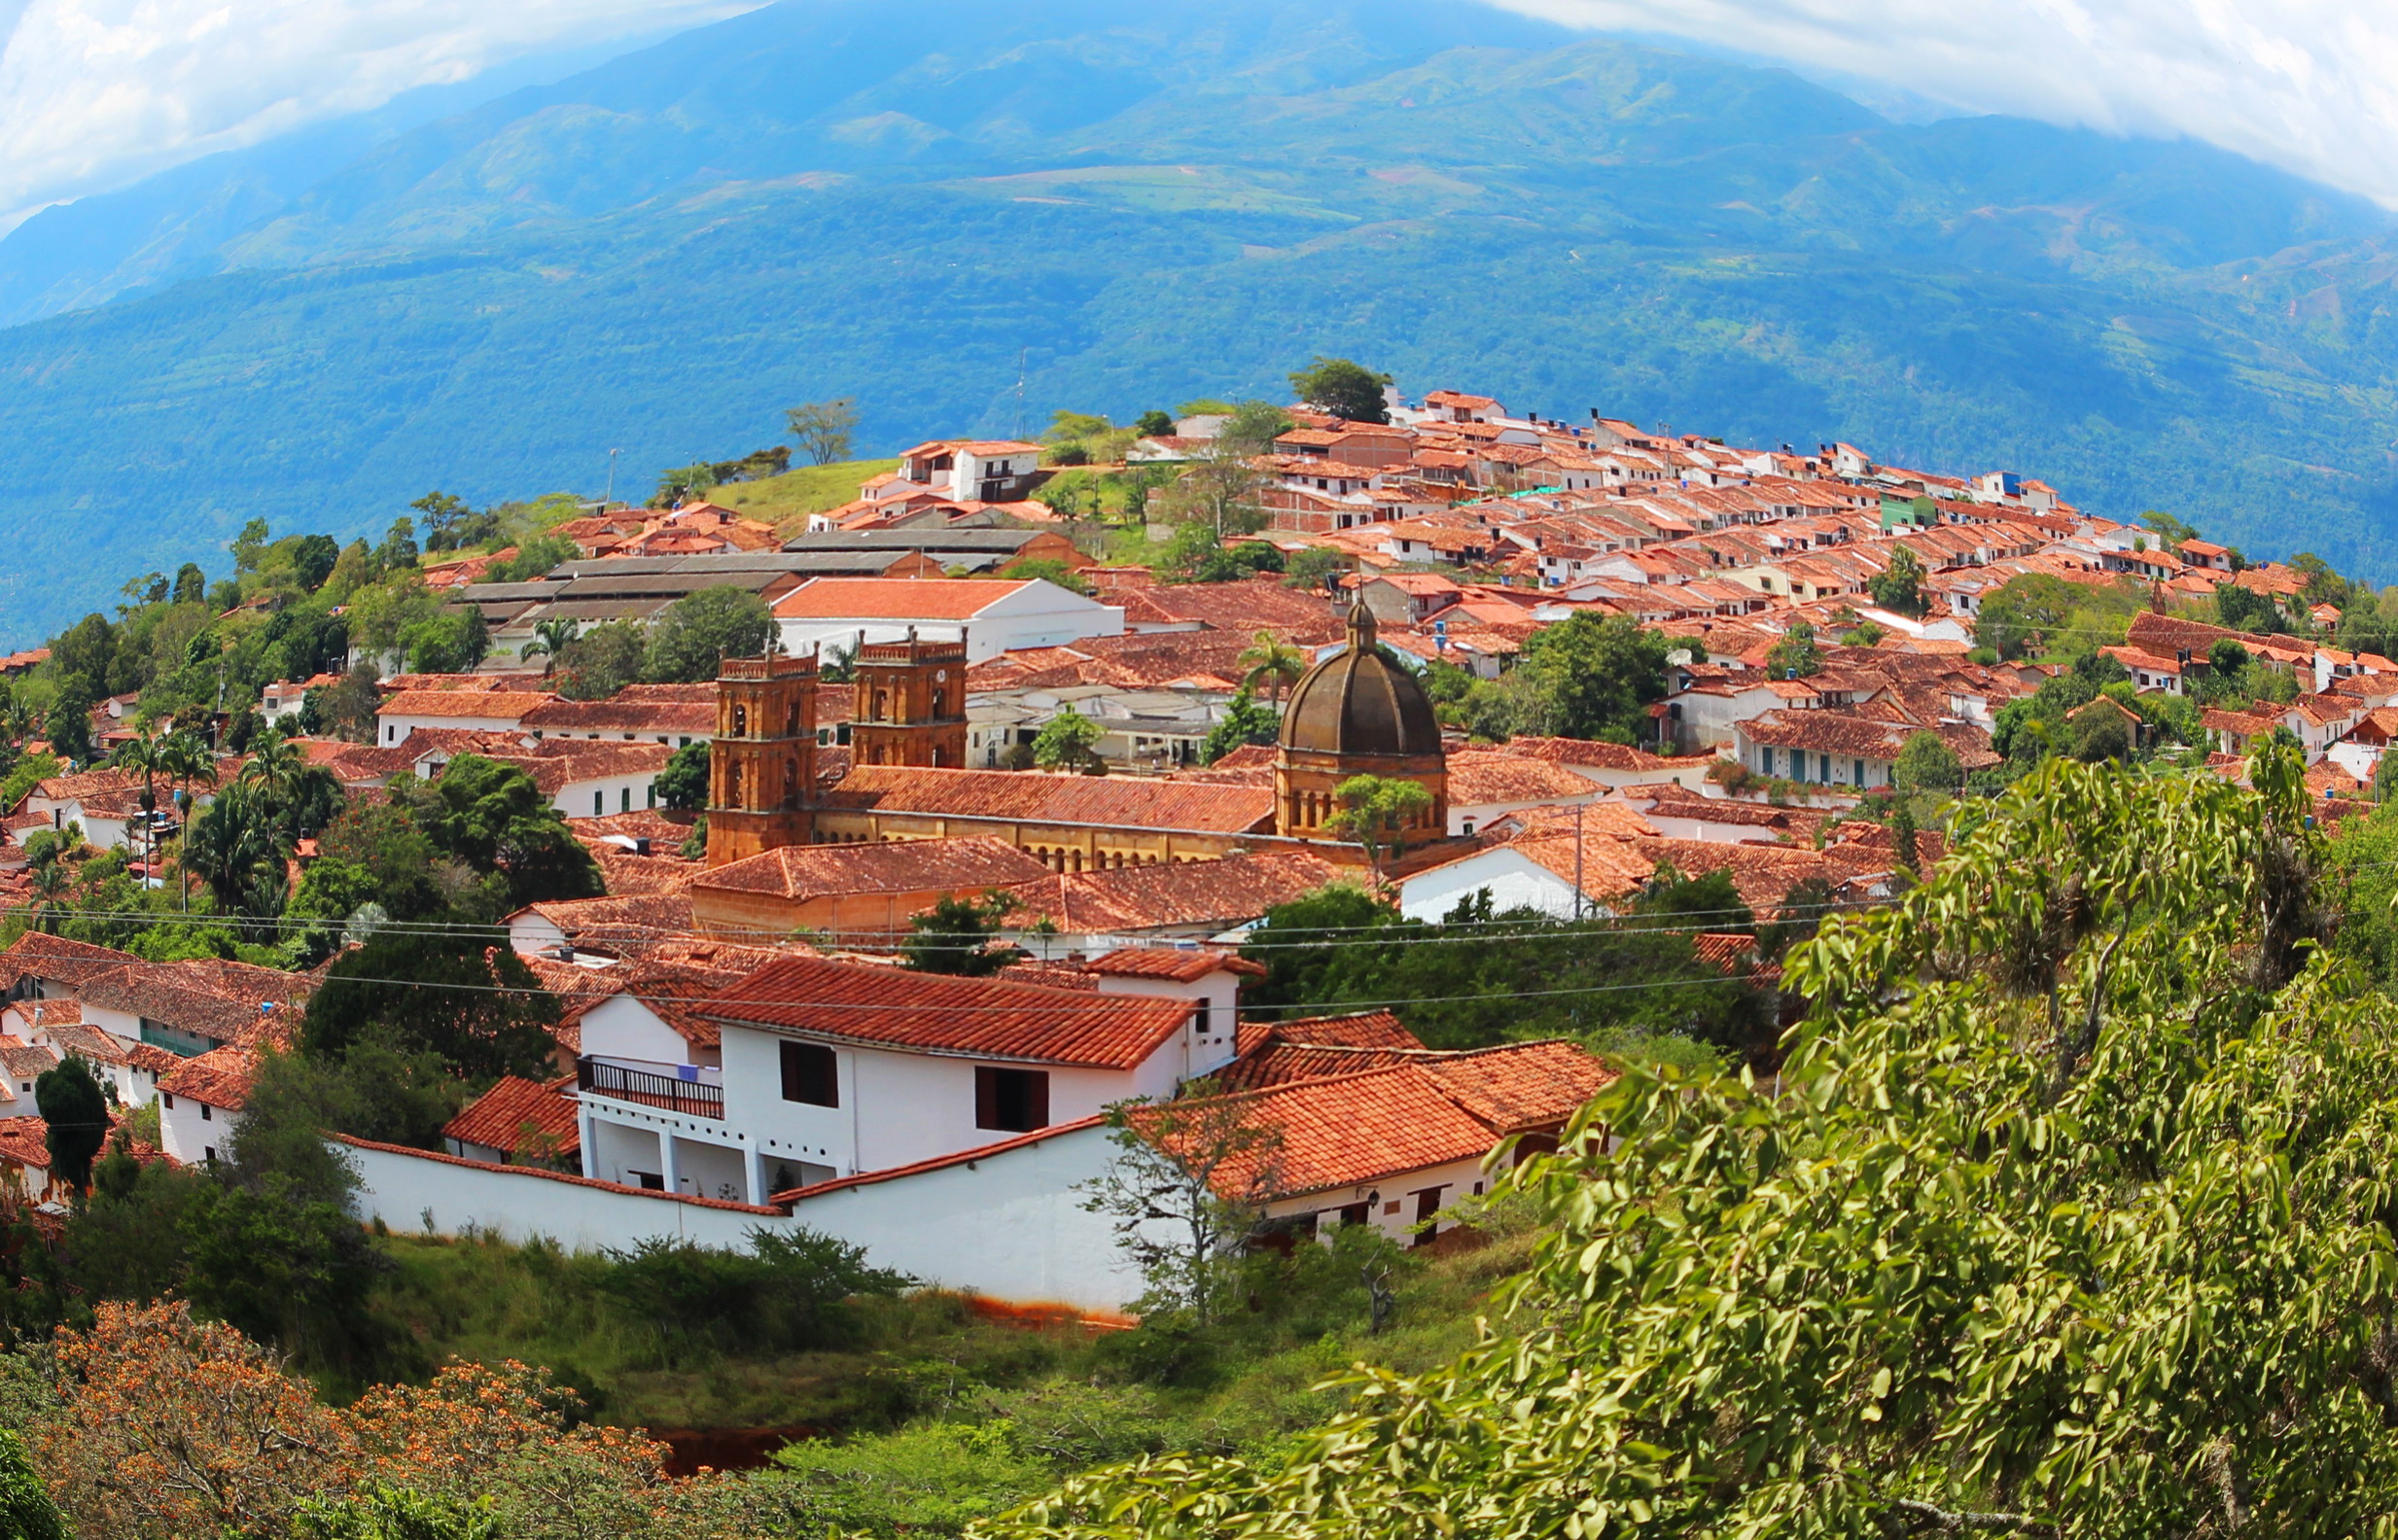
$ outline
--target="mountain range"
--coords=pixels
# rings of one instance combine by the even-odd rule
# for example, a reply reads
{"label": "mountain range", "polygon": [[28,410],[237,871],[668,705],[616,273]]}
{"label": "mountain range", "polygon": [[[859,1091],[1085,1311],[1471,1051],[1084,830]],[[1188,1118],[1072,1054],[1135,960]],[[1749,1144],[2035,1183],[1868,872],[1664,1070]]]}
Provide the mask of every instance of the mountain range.
{"label": "mountain range", "polygon": [[433,486],[480,502],[566,487],[597,494],[617,448],[619,494],[669,467],[769,443],[787,404],[854,395],[865,452],[939,434],[1035,432],[1058,406],[1127,416],[1193,397],[1271,395],[1315,353],[1358,357],[1415,391],[1450,384],[1569,419],[1590,410],[1758,443],[1850,440],[1891,462],[1957,472],[2015,469],[2115,517],[2163,507],[2260,557],[2308,547],[2367,576],[2398,578],[2398,376],[2391,345],[2392,221],[2380,207],[2196,143],[2124,139],[1998,117],[1899,124],[1790,73],[1600,38],[1458,0],[1294,5],[1276,0],[1161,0],[1134,16],[1081,0],[791,0],[456,110],[419,98],[42,213],[1,242],[0,484],[0,640],[25,641],[104,601],[134,572],[213,560],[244,519],[347,535],[379,531]]}

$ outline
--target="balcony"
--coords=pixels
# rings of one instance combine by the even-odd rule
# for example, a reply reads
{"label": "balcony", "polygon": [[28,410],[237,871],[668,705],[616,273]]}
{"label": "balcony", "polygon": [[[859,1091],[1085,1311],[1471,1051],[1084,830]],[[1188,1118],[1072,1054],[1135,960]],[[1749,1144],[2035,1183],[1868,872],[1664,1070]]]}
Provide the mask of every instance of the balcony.
{"label": "balcony", "polygon": [[577,1062],[577,1083],[579,1091],[617,1101],[705,1117],[723,1118],[721,1070],[686,1066],[659,1066],[654,1069],[638,1068],[609,1060],[580,1057]]}

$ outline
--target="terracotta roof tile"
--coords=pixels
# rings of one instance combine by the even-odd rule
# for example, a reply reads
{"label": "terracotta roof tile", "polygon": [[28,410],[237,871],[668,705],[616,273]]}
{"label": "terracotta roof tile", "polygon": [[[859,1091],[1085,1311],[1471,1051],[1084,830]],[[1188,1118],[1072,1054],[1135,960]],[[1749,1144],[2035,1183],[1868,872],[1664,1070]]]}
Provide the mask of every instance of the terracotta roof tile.
{"label": "terracotta roof tile", "polygon": [[948,891],[977,891],[1035,881],[1047,874],[1044,864],[1005,841],[986,836],[867,844],[785,847],[717,867],[690,883],[694,890],[768,894],[797,901],[834,894]]}
{"label": "terracotta roof tile", "polygon": [[1310,853],[1247,853],[1211,860],[1053,876],[1007,890],[1022,905],[1013,923],[1024,926],[1045,919],[1069,933],[1135,933],[1173,928],[1221,929],[1255,920],[1271,908],[1308,895],[1343,878],[1345,870]]}
{"label": "terracotta roof tile", "polygon": [[559,1089],[566,1081],[544,1085],[512,1075],[503,1077],[492,1089],[464,1108],[442,1130],[443,1136],[464,1143],[497,1149],[512,1155],[540,1141],[554,1156],[571,1156],[579,1151],[578,1102]]}
{"label": "terracotta roof tile", "polygon": [[[1411,1056],[1398,1064],[1232,1094],[1245,1123],[1275,1130],[1278,1145],[1253,1161],[1229,1160],[1217,1171],[1219,1191],[1238,1192],[1260,1178],[1277,1197],[1287,1197],[1368,1184],[1426,1169],[1483,1157],[1508,1134],[1556,1127],[1618,1076],[1584,1050],[1563,1042],[1532,1042],[1463,1053]],[[1130,1114],[1136,1130],[1154,1131],[1166,1109],[1150,1107]]]}
{"label": "terracotta roof tile", "polygon": [[774,615],[786,619],[866,618],[946,620],[967,620],[1028,585],[1021,580],[960,578],[818,578],[800,585],[772,606]]}
{"label": "terracotta roof tile", "polygon": [[1463,752],[1447,756],[1447,797],[1453,809],[1506,804],[1539,804],[1595,797],[1600,790],[1589,779],[1544,759],[1493,752]]}
{"label": "terracotta roof tile", "polygon": [[518,719],[527,713],[557,702],[559,697],[547,691],[516,690],[405,689],[387,698],[378,709],[377,716],[471,719]]}
{"label": "terracotta roof tile", "polygon": [[1146,779],[981,770],[864,766],[854,769],[823,802],[827,808],[1038,822],[1213,833],[1259,832],[1270,824],[1274,812],[1272,788]]}
{"label": "terracotta roof tile", "polygon": [[1266,976],[1265,966],[1219,948],[1119,948],[1083,964],[1090,973],[1107,976],[1149,978],[1190,983],[1221,970],[1255,977]]}
{"label": "terracotta roof tile", "polygon": [[249,1049],[229,1045],[182,1062],[158,1083],[160,1094],[181,1096],[221,1108],[237,1110],[243,1107],[258,1066],[258,1055]]}
{"label": "terracotta roof tile", "polygon": [[1184,1023],[1192,1011],[1189,1001],[1104,995],[820,960],[793,960],[775,964],[738,982],[697,1009],[713,1021],[929,1053],[1121,1069],[1136,1068]]}

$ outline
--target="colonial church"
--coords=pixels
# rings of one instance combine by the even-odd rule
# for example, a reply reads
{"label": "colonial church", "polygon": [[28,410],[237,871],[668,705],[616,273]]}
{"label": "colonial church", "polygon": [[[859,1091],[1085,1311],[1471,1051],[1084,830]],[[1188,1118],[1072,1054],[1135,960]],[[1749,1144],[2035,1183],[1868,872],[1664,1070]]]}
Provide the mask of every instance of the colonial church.
{"label": "colonial church", "polygon": [[708,859],[714,866],[786,846],[984,835],[1003,838],[1064,873],[1213,858],[1242,850],[1313,845],[1336,860],[1358,855],[1358,847],[1338,826],[1338,786],[1358,775],[1417,781],[1431,796],[1404,832],[1411,851],[1444,843],[1448,810],[1446,761],[1434,711],[1416,676],[1378,645],[1373,615],[1361,605],[1352,609],[1345,648],[1311,667],[1292,690],[1283,719],[1271,785],[1125,776],[1089,777],[966,769],[966,660],[960,644],[910,641],[865,647],[857,657],[852,770],[829,791],[816,788],[816,659],[778,655],[725,660],[720,672],[717,727],[712,747]]}

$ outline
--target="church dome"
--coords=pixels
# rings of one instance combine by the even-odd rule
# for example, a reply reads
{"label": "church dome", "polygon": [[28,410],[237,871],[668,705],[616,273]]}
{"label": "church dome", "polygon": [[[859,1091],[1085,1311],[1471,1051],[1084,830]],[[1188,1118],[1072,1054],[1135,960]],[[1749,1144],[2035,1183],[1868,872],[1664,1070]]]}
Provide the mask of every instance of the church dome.
{"label": "church dome", "polygon": [[1279,742],[1283,750],[1350,755],[1436,756],[1442,752],[1440,730],[1430,702],[1413,672],[1391,658],[1377,644],[1372,613],[1361,601],[1352,607],[1346,650],[1314,665],[1293,688],[1282,723]]}

